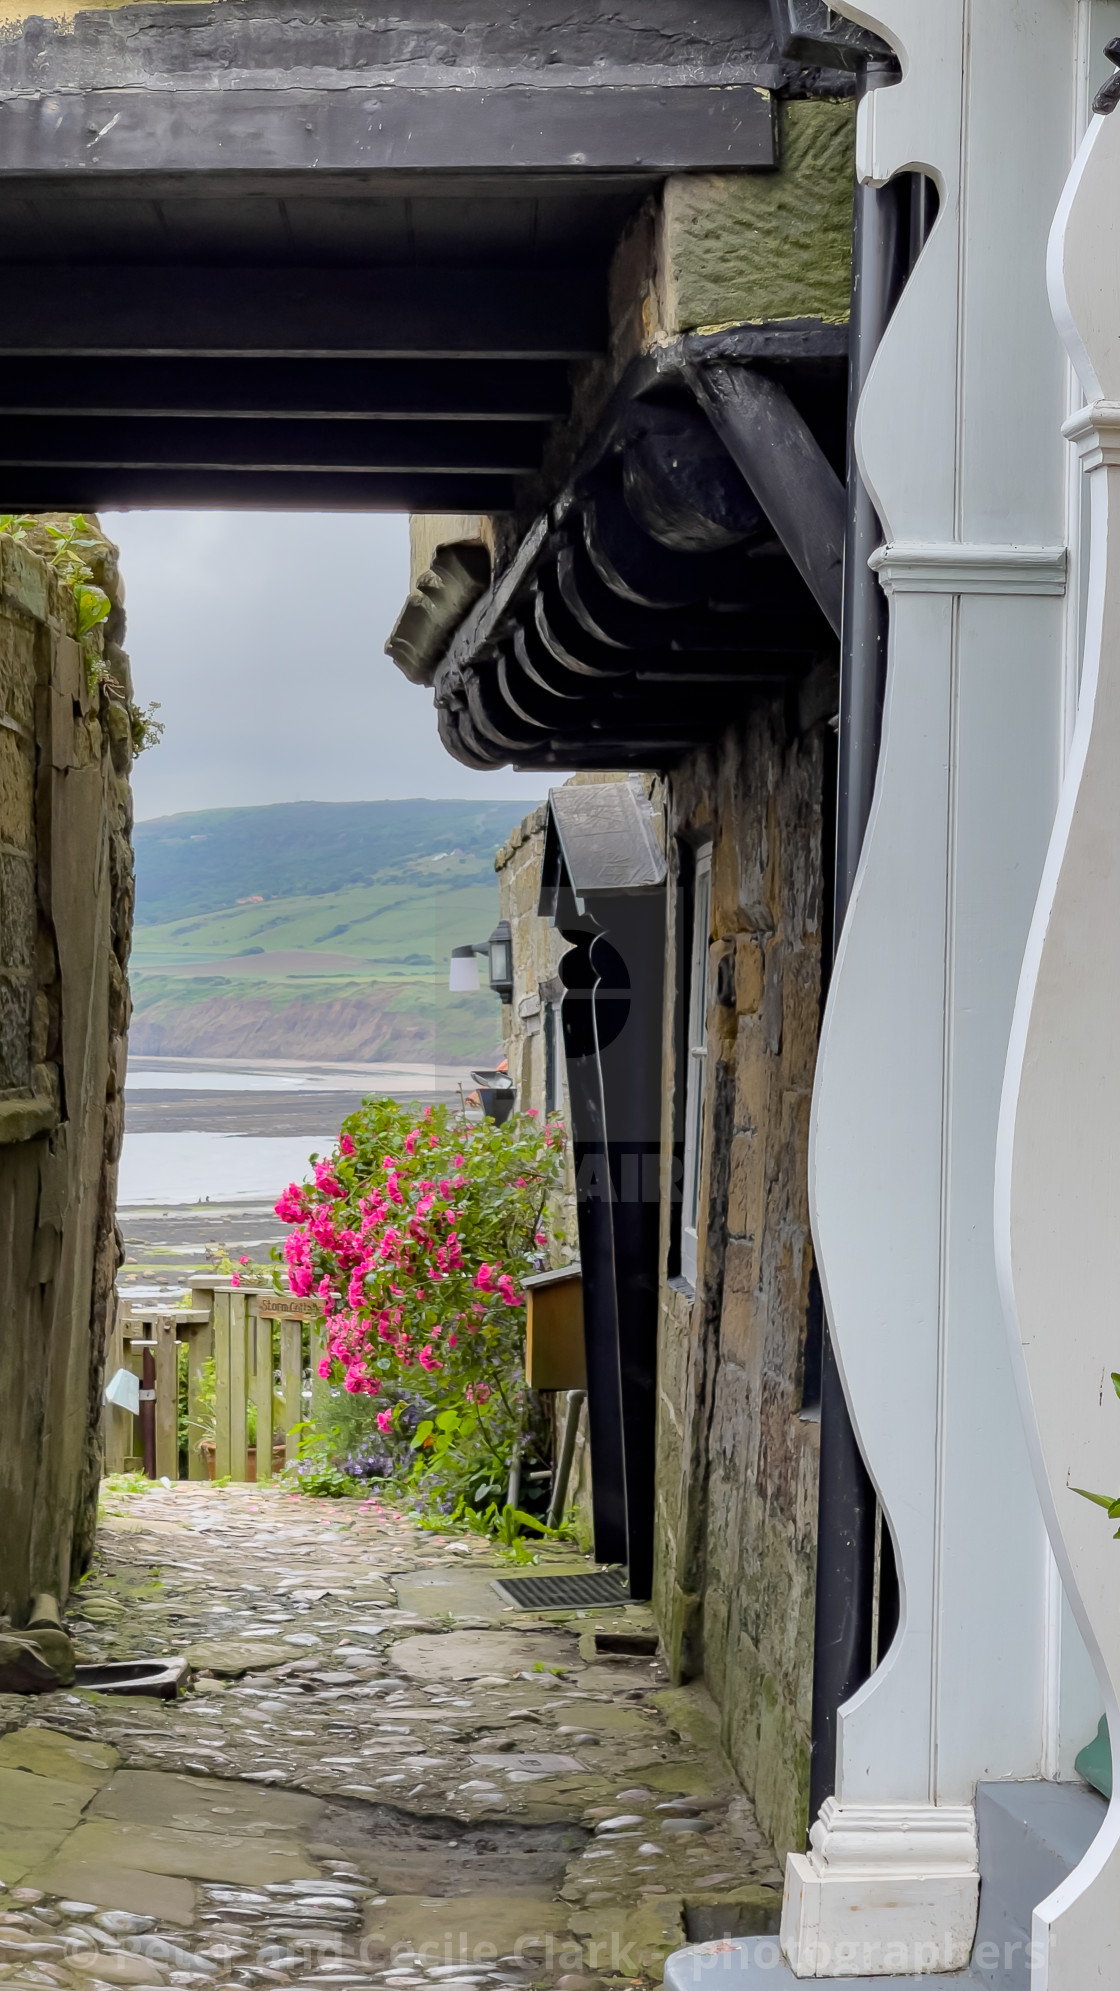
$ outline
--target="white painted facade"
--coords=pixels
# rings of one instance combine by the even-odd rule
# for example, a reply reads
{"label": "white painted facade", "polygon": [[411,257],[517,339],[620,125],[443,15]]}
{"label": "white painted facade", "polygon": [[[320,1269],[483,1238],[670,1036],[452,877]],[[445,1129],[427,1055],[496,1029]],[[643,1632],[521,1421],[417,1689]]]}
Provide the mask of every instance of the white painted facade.
{"label": "white painted facade", "polygon": [[[1120,117],[1094,120],[1069,196],[1063,196],[1120,18],[1115,0],[843,0],[837,10],[881,34],[899,54],[904,77],[860,106],[857,171],[875,185],[916,168],[936,181],[939,217],[877,357],[860,409],[857,450],[886,532],[876,565],[892,606],[887,705],[874,808],[830,990],[817,1075],[810,1159],[813,1226],[829,1317],[852,1416],[894,1539],[902,1592],[901,1626],[884,1664],[841,1713],[835,1795],[812,1826],[810,1854],[789,1859],[781,1945],[799,1977],[961,1968],[973,1943],[979,1882],[973,1796],[981,1780],[1066,1778],[1120,1682],[1120,1550],[1102,1513],[1068,1491],[1070,1483],[1120,1489],[1120,1409],[1107,1374],[1120,1363],[1113,1242],[1120,1205],[1120,800],[1120,553],[1107,546],[1120,507]],[[1115,1807],[1090,1856],[1036,1918],[1035,1991],[1120,1985],[1120,1815]],[[1059,335],[1047,288],[1047,240],[1061,203],[1052,258]],[[1091,533],[1077,443],[1091,472]],[[1086,397],[1098,407],[1062,432]]]}

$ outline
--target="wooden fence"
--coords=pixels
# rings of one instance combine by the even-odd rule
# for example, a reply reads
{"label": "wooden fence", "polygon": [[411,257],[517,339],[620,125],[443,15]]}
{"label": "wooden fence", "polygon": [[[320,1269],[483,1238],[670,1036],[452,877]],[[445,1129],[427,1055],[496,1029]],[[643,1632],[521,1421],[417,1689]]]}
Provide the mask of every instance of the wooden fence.
{"label": "wooden fence", "polygon": [[[297,1450],[290,1435],[308,1414],[306,1393],[316,1375],[323,1334],[315,1303],[282,1296],[269,1289],[234,1285],[230,1279],[192,1279],[188,1306],[151,1308],[120,1295],[107,1366],[107,1377],[120,1367],[133,1369],[141,1381],[141,1415],[107,1405],[104,1415],[106,1471],[122,1471],[130,1462],[143,1461],[151,1476],[179,1479],[184,1448],[188,1479],[227,1478],[269,1480],[281,1448],[287,1463]],[[183,1409],[179,1344],[186,1343],[186,1445],[180,1446],[180,1420]],[[255,1415],[256,1443],[249,1446],[250,1405]],[[279,1361],[274,1346],[274,1324],[278,1324]]]}

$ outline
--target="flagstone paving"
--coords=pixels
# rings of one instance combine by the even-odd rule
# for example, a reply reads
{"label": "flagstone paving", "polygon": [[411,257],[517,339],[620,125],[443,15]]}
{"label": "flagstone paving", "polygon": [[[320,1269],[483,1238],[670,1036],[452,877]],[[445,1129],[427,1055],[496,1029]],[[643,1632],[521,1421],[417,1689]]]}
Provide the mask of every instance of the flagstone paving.
{"label": "flagstone paving", "polygon": [[[282,1489],[183,1485],[105,1496],[95,1568],[70,1600],[68,1622],[83,1661],[187,1655],[191,1686],[175,1703],[78,1691],[0,1698],[0,1978],[15,1991],[98,1991],[98,1986],[301,1991],[514,1991],[518,1985],[589,1991],[613,1981],[659,1981],[664,1957],[687,1937],[768,1932],[777,1926],[782,1876],[718,1745],[712,1707],[702,1687],[669,1688],[661,1661],[596,1650],[596,1632],[651,1631],[649,1611],[517,1612],[493,1589],[493,1579],[516,1573],[485,1539],[426,1533],[378,1504],[306,1500]],[[590,1566],[549,1543],[539,1553],[548,1571]]]}

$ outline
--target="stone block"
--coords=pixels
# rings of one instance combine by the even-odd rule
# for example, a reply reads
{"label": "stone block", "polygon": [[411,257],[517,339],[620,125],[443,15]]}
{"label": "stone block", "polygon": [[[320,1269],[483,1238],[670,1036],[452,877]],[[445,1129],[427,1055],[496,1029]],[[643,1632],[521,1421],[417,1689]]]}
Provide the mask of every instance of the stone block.
{"label": "stone block", "polygon": [[751,1285],[757,1284],[759,1246],[766,1219],[766,1183],[764,1135],[761,1130],[736,1133],[731,1144],[727,1228],[730,1237],[746,1239],[751,1243],[754,1257]]}
{"label": "stone block", "polygon": [[754,1014],[758,1009],[763,995],[764,958],[762,946],[754,934],[740,934],[736,940],[734,969],[735,987],[735,1005],[740,1015]]}
{"label": "stone block", "polygon": [[51,1894],[108,1908],[144,1914],[185,1927],[191,1927],[195,1917],[196,1891],[190,1880],[73,1857],[66,1845],[56,1858],[33,1870],[33,1883]]}
{"label": "stone block", "polygon": [[774,1081],[773,1060],[767,1045],[763,1019],[760,1015],[740,1017],[736,1048],[736,1082],[734,1112],[735,1125],[739,1127],[762,1127],[769,1117],[771,1089]]}
{"label": "stone block", "polygon": [[761,1365],[767,1310],[758,1290],[756,1248],[752,1240],[733,1238],[728,1240],[726,1251],[723,1302],[720,1323],[721,1357],[734,1363],[753,1377]]}
{"label": "stone block", "polygon": [[0,849],[0,967],[6,972],[34,979],[37,928],[35,865],[31,857]]}
{"label": "stone block", "polygon": [[59,631],[54,631],[50,642],[52,687],[62,696],[70,698],[74,703],[83,703],[88,697],[88,682],[80,646],[74,638]]}
{"label": "stone block", "polygon": [[36,645],[34,628],[14,619],[0,610],[0,712],[28,733],[34,730],[35,661]]}
{"label": "stone block", "polygon": [[132,1871],[253,1887],[277,1881],[318,1878],[317,1869],[302,1849],[216,1829],[212,1824],[207,1831],[179,1829],[172,1825],[120,1822],[110,1818],[90,1817],[74,1830],[65,1848],[67,1857],[98,1866],[117,1866]]}
{"label": "stone block", "polygon": [[72,1782],[18,1768],[0,1767],[0,1876],[9,1886],[20,1880],[31,1867],[50,1857],[77,1825],[92,1794],[92,1787],[86,1782]]}
{"label": "stone block", "polygon": [[33,992],[29,978],[9,974],[0,969],[0,1090],[27,1089],[31,1083],[31,1012]]}
{"label": "stone block", "polygon": [[46,622],[57,599],[57,588],[49,568],[33,554],[12,538],[4,536],[0,569],[4,597],[37,621]]}
{"label": "stone block", "polygon": [[20,736],[5,728],[0,728],[0,842],[27,852],[32,848],[34,828],[34,765],[29,745],[24,743]]}
{"label": "stone block", "polygon": [[781,105],[780,168],[776,173],[674,176],[666,182],[661,219],[659,309],[661,330],[668,336],[737,323],[810,318],[843,325],[849,313],[851,270],[851,216],[854,179],[854,104],[803,99]]}
{"label": "stone block", "polygon": [[811,952],[791,950],[784,964],[781,993],[781,1037],[785,1075],[788,1083],[811,1090],[815,1069],[819,1031],[820,991],[819,957],[815,948]]}
{"label": "stone block", "polygon": [[119,1755],[112,1747],[45,1728],[29,1728],[13,1731],[0,1738],[0,1769],[25,1771],[72,1785],[88,1785],[91,1791],[100,1787],[119,1764]]}

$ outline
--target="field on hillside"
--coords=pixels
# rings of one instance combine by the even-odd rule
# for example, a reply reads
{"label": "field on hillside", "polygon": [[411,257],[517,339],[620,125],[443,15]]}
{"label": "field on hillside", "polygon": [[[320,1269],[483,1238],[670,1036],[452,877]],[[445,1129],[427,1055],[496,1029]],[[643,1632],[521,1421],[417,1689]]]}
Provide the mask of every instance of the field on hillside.
{"label": "field on hillside", "polygon": [[131,967],[135,1009],[130,1039],[134,1052],[178,1056],[489,1061],[501,1036],[497,1001],[490,993],[452,997],[447,989],[450,948],[486,938],[500,915],[493,852],[521,817],[520,806],[444,802],[432,804],[304,804],[173,818],[136,827],[137,917]]}
{"label": "field on hillside", "polygon": [[471,861],[493,880],[493,853],[526,811],[517,803],[418,800],[357,803],[291,803],[252,808],[211,810],[136,824],[137,924],[163,924],[193,914],[221,910],[254,895],[266,900],[322,894],[390,875],[421,860],[454,856]]}

